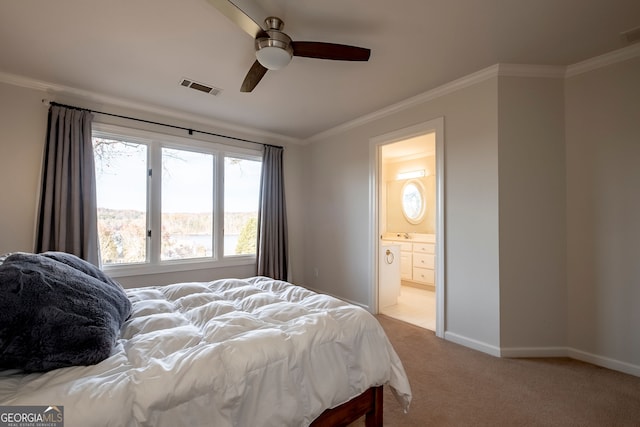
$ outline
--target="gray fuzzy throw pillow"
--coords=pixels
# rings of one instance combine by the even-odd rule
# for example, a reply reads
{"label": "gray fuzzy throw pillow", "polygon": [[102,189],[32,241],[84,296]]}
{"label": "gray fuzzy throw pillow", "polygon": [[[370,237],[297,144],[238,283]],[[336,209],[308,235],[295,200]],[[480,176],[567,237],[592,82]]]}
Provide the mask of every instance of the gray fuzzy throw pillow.
{"label": "gray fuzzy throw pillow", "polygon": [[0,369],[18,369],[28,372],[39,372],[70,366],[96,364],[109,356],[119,336],[122,325],[131,313],[131,304],[121,286],[93,265],[73,255],[59,252],[46,252],[42,254],[16,253],[9,255],[0,266]]}

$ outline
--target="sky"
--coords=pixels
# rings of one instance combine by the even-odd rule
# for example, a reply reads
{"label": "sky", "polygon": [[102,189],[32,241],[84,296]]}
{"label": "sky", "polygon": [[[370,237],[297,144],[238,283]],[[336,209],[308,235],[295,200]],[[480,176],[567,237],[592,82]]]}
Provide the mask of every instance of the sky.
{"label": "sky", "polygon": [[[213,189],[212,182],[213,155],[209,154],[163,149],[165,163],[162,168],[163,202],[163,212],[199,213],[211,211]],[[98,207],[114,209],[128,209],[146,211],[146,198],[147,172],[145,146],[131,147],[118,144],[118,151],[122,155],[96,159],[96,171],[98,202]],[[236,165],[227,159],[225,169],[225,210],[229,212],[254,212],[258,210],[258,198],[261,163],[256,161],[242,160]]]}

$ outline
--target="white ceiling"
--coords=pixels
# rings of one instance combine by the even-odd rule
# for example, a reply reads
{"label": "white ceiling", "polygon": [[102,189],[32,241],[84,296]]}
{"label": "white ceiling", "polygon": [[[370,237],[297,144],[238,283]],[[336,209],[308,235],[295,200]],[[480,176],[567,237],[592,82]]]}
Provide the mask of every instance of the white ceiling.
{"label": "white ceiling", "polygon": [[[294,40],[334,42],[371,48],[370,62],[341,62],[295,57],[285,69],[268,73],[252,93],[240,93],[239,88],[254,59],[253,40],[204,0],[1,0],[0,5],[0,73],[22,77],[194,115],[299,139],[303,139],[497,63],[533,64],[567,66],[628,45],[619,34],[640,26],[640,0],[395,0],[236,0],[237,4],[261,24],[260,9],[284,19],[284,29]],[[224,89],[216,98],[178,85],[183,77]]]}

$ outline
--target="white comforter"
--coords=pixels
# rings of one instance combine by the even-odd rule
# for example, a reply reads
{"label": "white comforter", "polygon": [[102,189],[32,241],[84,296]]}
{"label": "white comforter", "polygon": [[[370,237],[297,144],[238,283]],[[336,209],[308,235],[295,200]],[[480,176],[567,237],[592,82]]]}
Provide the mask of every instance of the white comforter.
{"label": "white comforter", "polygon": [[407,409],[411,398],[410,387],[401,362],[376,319],[363,309],[291,284],[262,277],[244,280],[228,279],[205,283],[187,283],[127,290],[133,305],[132,317],[123,326],[122,335],[111,357],[96,365],[60,369],[41,374],[24,375],[0,371],[0,405],[64,405],[65,427],[112,426],[241,426],[306,426],[326,409],[345,402],[372,386],[390,384],[403,408]]}

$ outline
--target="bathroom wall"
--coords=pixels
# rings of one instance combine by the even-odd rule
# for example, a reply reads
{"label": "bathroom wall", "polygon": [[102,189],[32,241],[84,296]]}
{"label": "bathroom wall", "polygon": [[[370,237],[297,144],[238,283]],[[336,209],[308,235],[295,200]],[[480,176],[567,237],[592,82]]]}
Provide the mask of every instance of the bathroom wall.
{"label": "bathroom wall", "polygon": [[[386,174],[387,178],[386,185],[387,196],[386,201],[386,227],[385,232],[394,233],[422,233],[435,234],[435,192],[436,188],[435,175],[435,156],[431,155],[408,161],[392,162],[385,164],[388,171]],[[410,179],[396,179],[398,173],[423,169],[428,176],[416,178],[423,186],[425,190],[426,210],[425,218],[419,224],[411,224],[405,217],[402,210],[402,188]]]}

